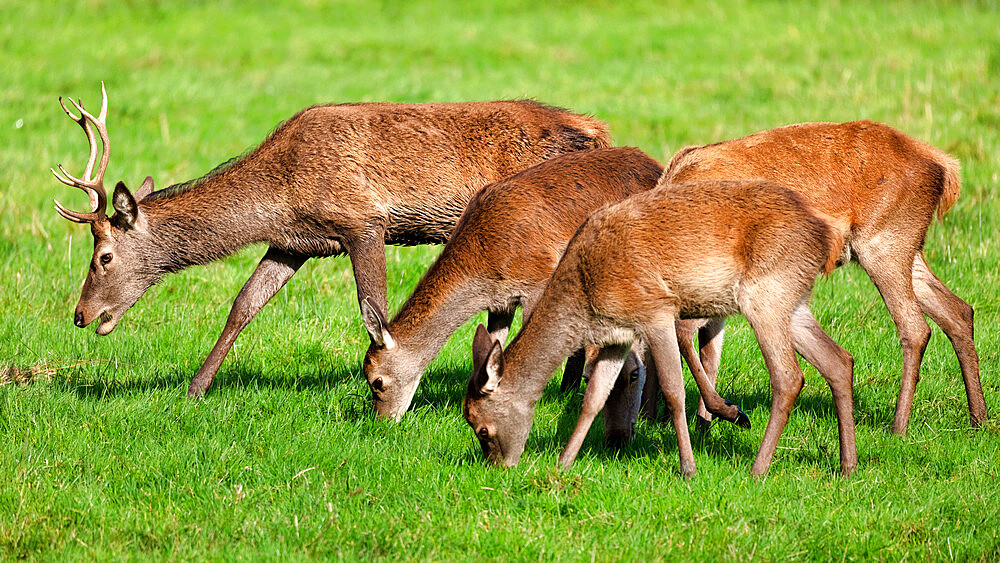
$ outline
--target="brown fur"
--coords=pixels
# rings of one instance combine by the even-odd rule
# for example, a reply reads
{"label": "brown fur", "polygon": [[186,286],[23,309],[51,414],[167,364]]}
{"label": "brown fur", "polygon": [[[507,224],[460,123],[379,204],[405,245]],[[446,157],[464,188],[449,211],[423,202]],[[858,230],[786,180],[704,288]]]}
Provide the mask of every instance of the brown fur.
{"label": "brown fur", "polygon": [[267,242],[269,249],[236,300],[223,333],[188,389],[191,396],[203,395],[240,331],[309,257],[349,253],[354,269],[359,301],[368,297],[384,308],[386,301],[384,244],[443,243],[469,200],[484,185],[559,154],[609,145],[607,126],[594,119],[531,101],[419,104],[368,103],[310,107],[280,125],[259,147],[199,179],[145,196],[153,187],[150,179],[136,198],[121,184],[113,197],[116,214],[106,219],[103,209],[91,223],[96,245],[89,274],[76,313],[76,324],[83,327],[100,317],[99,334],[111,332],[124,312],[165,274],[224,257],[249,244]]}
{"label": "brown fur", "polygon": [[593,210],[654,187],[662,172],[661,165],[634,147],[582,151],[556,157],[484,188],[472,199],[443,250],[391,323],[385,323],[382,311],[368,304],[371,313],[362,316],[373,340],[363,364],[379,414],[399,419],[409,406],[421,376],[452,332],[478,311],[489,310],[491,336],[504,342],[517,305],[521,305],[527,319],[574,233]]}
{"label": "brown fur", "polygon": [[880,123],[859,121],[846,123],[804,123],[763,131],[738,139],[697,147],[685,147],[672,158],[661,184],[694,180],[763,178],[785,185],[799,194],[814,213],[834,226],[846,242],[842,263],[851,257],[859,262],[877,286],[895,322],[903,348],[903,376],[893,431],[902,435],[906,430],[922,357],[930,332],[922,314],[930,316],[948,334],[960,361],[973,425],[977,425],[987,418],[973,336],[972,308],[950,291],[928,269],[921,253],[928,227],[936,212],[939,218],[952,206],[960,193],[959,162],[948,154]]}
{"label": "brown fur", "polygon": [[595,415],[606,402],[630,342],[641,336],[652,351],[661,388],[668,397],[678,438],[682,472],[689,476],[695,470],[687,428],[675,322],[681,318],[722,317],[741,311],[751,322],[768,365],[775,398],[770,422],[752,472],[759,475],[766,472],[782,429],[803,381],[795,356],[795,349],[817,365],[833,388],[840,422],[842,471],[849,473],[856,464],[853,429],[851,357],[825,336],[806,306],[815,279],[840,248],[840,241],[825,222],[810,214],[795,193],[765,181],[705,181],[664,185],[595,212],[574,236],[531,317],[505,352],[498,340],[488,346],[481,340],[474,348],[474,368],[463,410],[489,459],[510,465],[518,462],[531,424],[533,406],[555,366],[569,352],[589,343],[602,347],[584,398],[583,414],[559,462],[565,467],[573,461]]}

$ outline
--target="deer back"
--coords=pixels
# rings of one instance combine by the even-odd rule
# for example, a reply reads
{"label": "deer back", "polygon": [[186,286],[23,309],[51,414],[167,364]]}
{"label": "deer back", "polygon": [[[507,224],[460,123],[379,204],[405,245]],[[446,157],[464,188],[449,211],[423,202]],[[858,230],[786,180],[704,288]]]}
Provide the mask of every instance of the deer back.
{"label": "deer back", "polygon": [[475,195],[460,219],[444,253],[449,259],[476,264],[470,269],[490,278],[523,280],[532,283],[544,283],[551,275],[574,233],[592,212],[601,207],[653,188],[663,171],[662,166],[640,150],[630,147],[579,151],[552,159],[488,186]]}
{"label": "deer back", "polygon": [[665,310],[683,318],[728,316],[738,310],[737,299],[741,286],[750,283],[772,283],[802,294],[808,293],[815,278],[839,255],[841,238],[823,221],[808,211],[799,195],[768,181],[705,181],[663,185],[595,213],[580,230],[567,251],[566,260],[576,261],[566,279],[578,279],[593,314],[633,325],[656,321],[656,315]]}
{"label": "deer back", "polygon": [[741,138],[703,146],[687,147],[678,151],[670,161],[663,179],[664,183],[703,179],[740,179],[765,178],[783,185],[799,193],[811,209],[846,234],[884,229],[887,224],[901,222],[914,224],[914,229],[926,228],[936,211],[941,217],[957,199],[960,189],[958,161],[946,153],[883,124],[870,121],[856,121],[845,123],[803,123],[763,131]]}
{"label": "deer back", "polygon": [[[284,219],[275,229],[303,229],[310,221],[338,231],[363,230],[372,223],[385,225],[389,244],[444,243],[472,195],[486,184],[560,154],[608,145],[607,126],[597,120],[529,101],[434,104],[349,104],[311,107],[300,112],[279,127],[255,150],[220,167],[199,181],[185,183],[153,194],[152,201],[213,182],[239,189],[227,196],[253,200],[258,206],[280,208]],[[208,189],[195,190],[206,198],[213,198]]]}

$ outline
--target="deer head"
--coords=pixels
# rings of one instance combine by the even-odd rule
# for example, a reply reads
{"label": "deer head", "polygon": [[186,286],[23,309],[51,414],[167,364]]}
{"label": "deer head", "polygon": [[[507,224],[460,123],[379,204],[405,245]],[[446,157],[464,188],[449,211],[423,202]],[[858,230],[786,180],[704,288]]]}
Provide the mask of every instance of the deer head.
{"label": "deer head", "polygon": [[464,417],[477,436],[485,458],[496,465],[513,466],[517,464],[522,454],[532,422],[532,410],[525,400],[518,400],[517,394],[498,388],[503,378],[504,366],[504,354],[502,344],[490,336],[486,328],[481,323],[477,329],[473,344],[473,373],[470,379],[463,408]]}
{"label": "deer head", "polygon": [[[139,250],[144,246],[138,243],[148,236],[146,216],[137,203],[154,190],[152,178],[148,176],[134,196],[122,182],[118,182],[113,194],[112,204],[115,212],[109,218],[106,213],[107,195],[102,182],[110,159],[110,144],[106,121],[108,98],[102,81],[102,107],[98,117],[86,111],[80,101],[69,100],[81,115],[74,115],[59,97],[59,102],[66,114],[84,129],[90,146],[90,155],[82,178],[71,176],[60,163],[58,170],[50,169],[57,179],[69,186],[82,189],[90,197],[91,211],[86,213],[70,211],[55,200],[56,211],[65,218],[76,223],[89,224],[94,238],[94,250],[80,300],[75,308],[74,323],[81,328],[100,318],[96,333],[104,336],[114,329],[121,317],[158,278],[149,266],[147,254]],[[96,127],[103,148],[99,167],[94,175],[94,167],[97,162],[98,142],[93,131]]]}
{"label": "deer head", "polygon": [[647,375],[646,367],[639,358],[642,352],[642,346],[641,341],[637,339],[626,357],[625,362],[604,407],[605,439],[606,445],[613,448],[619,448],[631,440],[640,410],[641,396]]}
{"label": "deer head", "polygon": [[388,329],[388,322],[380,307],[369,296],[361,301],[362,321],[369,334],[371,342],[364,359],[363,369],[371,390],[375,410],[381,417],[400,420],[411,402],[419,383],[419,378],[401,378],[399,374],[410,374],[420,371],[418,358],[409,350],[404,350],[396,341]]}

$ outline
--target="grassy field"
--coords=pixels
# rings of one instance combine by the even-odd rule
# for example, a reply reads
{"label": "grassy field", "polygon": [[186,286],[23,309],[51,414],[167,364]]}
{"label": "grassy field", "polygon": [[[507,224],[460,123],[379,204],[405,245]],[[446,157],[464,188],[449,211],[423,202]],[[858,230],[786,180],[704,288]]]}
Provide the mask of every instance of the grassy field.
{"label": "grassy field", "polygon": [[[471,322],[454,336],[426,376],[410,413],[397,425],[373,419],[359,365],[368,340],[359,320],[347,259],[311,260],[241,336],[204,401],[188,401],[184,391],[219,333],[234,297],[264,250],[259,247],[167,278],[147,293],[108,338],[74,328],[71,317],[92,247],[89,231],[55,215],[53,196],[74,209],[85,208],[86,196],[55,181],[46,169],[60,162],[77,173],[86,157],[85,138],[59,109],[57,95],[79,96],[94,109],[106,81],[113,154],[107,177],[137,187],[147,173],[162,187],[197,176],[259,142],[279,122],[309,104],[349,101],[450,101],[531,97],[596,115],[610,124],[617,143],[638,146],[663,161],[684,144],[711,142],[797,121],[871,119],[883,121],[961,158],[964,188],[955,208],[929,231],[925,253],[938,276],[976,309],[977,342],[988,409],[997,418],[1000,354],[1000,208],[994,195],[1000,183],[1000,14],[996,3],[634,2],[406,3],[93,2],[82,4],[0,1],[0,312],[0,558],[343,559],[935,559],[1000,559],[1000,423],[971,430],[957,362],[948,340],[934,327],[907,437],[889,435],[902,360],[894,328],[876,290],[856,265],[818,282],[813,307],[821,323],[856,359],[856,411],[859,470],[850,478],[838,478],[836,420],[827,387],[812,368],[766,480],[748,477],[771,404],[766,372],[751,333],[742,319],[730,323],[719,389],[750,412],[752,431],[721,424],[694,442],[698,476],[680,479],[672,429],[642,423],[636,439],[620,453],[605,450],[595,427],[571,471],[555,471],[556,458],[575,421],[581,396],[561,397],[552,383],[540,405],[521,466],[505,471],[485,467],[459,407],[470,365]],[[389,309],[399,307],[440,248],[389,248]]]}

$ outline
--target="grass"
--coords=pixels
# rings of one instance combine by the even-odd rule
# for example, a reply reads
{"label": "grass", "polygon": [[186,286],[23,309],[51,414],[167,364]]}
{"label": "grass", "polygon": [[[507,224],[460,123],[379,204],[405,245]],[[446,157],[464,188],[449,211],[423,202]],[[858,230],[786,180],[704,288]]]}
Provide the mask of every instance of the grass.
{"label": "grass", "polygon": [[[595,428],[571,471],[557,472],[554,462],[573,425],[581,396],[562,397],[551,384],[538,409],[524,459],[515,470],[485,468],[459,408],[469,367],[472,322],[454,336],[428,374],[405,421],[389,425],[370,416],[360,365],[367,340],[358,318],[349,263],[342,259],[310,261],[240,337],[205,401],[187,401],[185,388],[215,340],[234,297],[264,249],[254,246],[226,260],[169,277],[145,296],[106,339],[73,327],[71,317],[92,247],[87,229],[60,219],[51,208],[52,197],[82,209],[87,199],[50,178],[47,168],[61,162],[78,172],[86,152],[82,133],[62,115],[55,97],[71,94],[96,107],[101,79],[108,83],[113,154],[107,177],[136,187],[147,173],[161,186],[195,177],[259,142],[274,125],[309,104],[345,101],[437,101],[530,97],[596,114],[609,123],[618,143],[638,146],[663,161],[684,144],[711,142],[797,121],[868,118],[884,121],[957,155],[963,161],[963,194],[952,211],[929,231],[925,252],[934,271],[976,309],[977,341],[988,408],[998,416],[1000,209],[994,194],[1000,182],[1000,16],[995,3],[584,2],[453,3],[256,3],[94,2],[0,4],[0,169],[0,551],[0,558],[363,559],[985,559],[1000,558],[1000,424],[970,430],[957,361],[945,336],[934,328],[907,438],[889,435],[902,360],[894,329],[878,294],[862,271],[850,265],[818,283],[813,307],[821,323],[856,359],[856,414],[860,469],[849,479],[839,478],[835,415],[826,385],[812,368],[766,480],[747,475],[768,415],[770,396],[762,360],[744,321],[730,323],[719,388],[751,413],[751,432],[720,424],[695,440],[696,478],[680,480],[671,429],[641,423],[637,439],[618,454],[605,449]],[[390,309],[399,307],[439,248],[389,248]]]}

